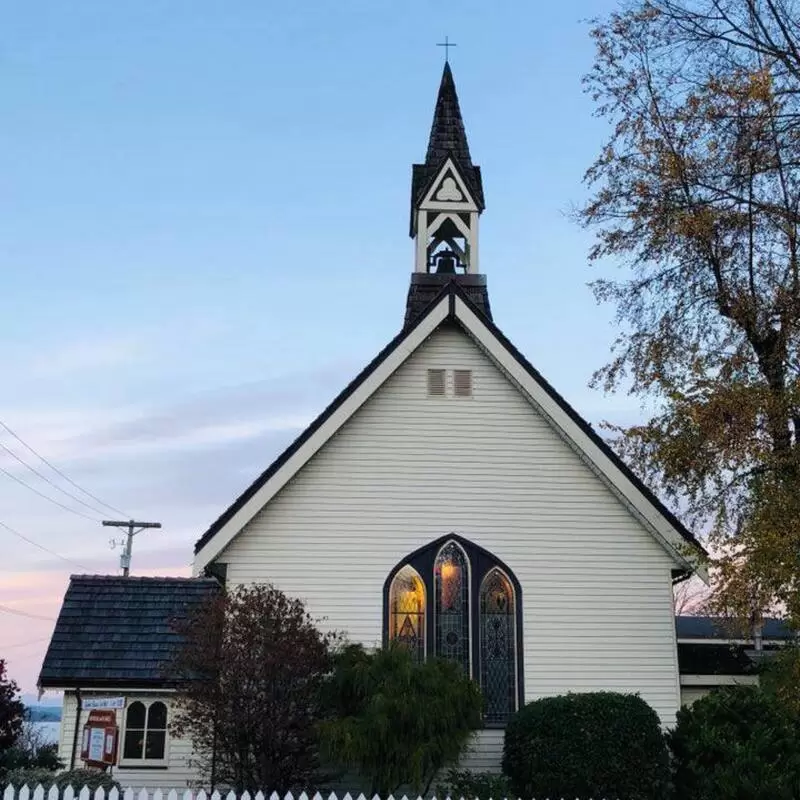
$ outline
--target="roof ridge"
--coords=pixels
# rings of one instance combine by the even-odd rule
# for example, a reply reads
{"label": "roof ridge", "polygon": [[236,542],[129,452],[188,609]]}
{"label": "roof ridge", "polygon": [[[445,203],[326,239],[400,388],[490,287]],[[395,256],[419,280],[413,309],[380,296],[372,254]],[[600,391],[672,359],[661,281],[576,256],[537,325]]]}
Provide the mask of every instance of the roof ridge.
{"label": "roof ridge", "polygon": [[70,582],[82,582],[105,583],[118,582],[126,584],[142,582],[163,582],[167,583],[196,582],[206,581],[209,582],[217,582],[214,578],[195,576],[128,576],[84,573],[82,574],[74,574],[70,576]]}

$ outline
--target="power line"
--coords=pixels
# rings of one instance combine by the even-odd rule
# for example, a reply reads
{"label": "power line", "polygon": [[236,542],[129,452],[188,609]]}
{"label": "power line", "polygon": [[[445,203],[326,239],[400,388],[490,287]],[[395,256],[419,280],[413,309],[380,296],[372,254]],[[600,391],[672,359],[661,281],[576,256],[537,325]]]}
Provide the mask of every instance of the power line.
{"label": "power line", "polygon": [[0,604],[0,612],[3,612],[28,618],[38,620],[54,622],[56,621],[54,618],[46,617],[42,615],[38,615],[29,613]]}
{"label": "power line", "polygon": [[80,511],[70,507],[62,503],[37,489],[13,474],[1,467],[0,472],[24,487],[28,489],[44,499],[65,510],[93,522],[101,521],[98,518],[90,516]]}
{"label": "power line", "polygon": [[91,572],[87,567],[60,554],[52,550],[30,538],[24,535],[0,520],[0,527],[8,531],[22,540],[47,553],[58,558],[63,561],[88,572]]}
{"label": "power line", "polygon": [[73,501],[78,503],[98,514],[103,514],[102,510],[93,506],[76,496],[59,486],[49,478],[25,461],[16,453],[0,441],[0,448],[38,477]]}
{"label": "power line", "polygon": [[30,452],[38,458],[51,469],[75,488],[102,506],[116,513],[126,517],[130,515],[111,505],[106,503],[73,480],[60,469],[39,453],[8,426],[7,424],[0,420],[0,426],[26,448]]}

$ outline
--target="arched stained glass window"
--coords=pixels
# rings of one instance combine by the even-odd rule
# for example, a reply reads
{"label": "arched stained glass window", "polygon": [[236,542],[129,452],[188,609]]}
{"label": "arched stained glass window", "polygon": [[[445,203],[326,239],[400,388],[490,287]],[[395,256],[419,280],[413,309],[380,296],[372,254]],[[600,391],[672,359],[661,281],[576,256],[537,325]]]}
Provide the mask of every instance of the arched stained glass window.
{"label": "arched stained glass window", "polygon": [[486,575],[480,587],[480,684],[486,705],[485,718],[488,723],[504,723],[517,706],[515,611],[515,602],[513,588],[507,576],[498,568],[493,568]]}
{"label": "arched stained glass window", "polygon": [[470,673],[469,586],[470,580],[468,559],[463,549],[454,541],[449,541],[440,550],[434,563],[435,613],[435,655],[461,664],[468,676]]}
{"label": "arched stained glass window", "polygon": [[486,705],[484,720],[489,727],[503,726],[513,712],[524,705],[524,672],[522,640],[523,628],[522,612],[523,589],[511,569],[492,553],[453,532],[404,556],[390,572],[383,584],[383,642],[400,641],[410,648],[416,660],[439,657],[459,664],[466,673],[480,684]]}
{"label": "arched stained glass window", "polygon": [[391,585],[389,600],[389,638],[406,645],[416,661],[423,662],[425,655],[425,587],[418,573],[410,565],[405,565],[396,574]]}

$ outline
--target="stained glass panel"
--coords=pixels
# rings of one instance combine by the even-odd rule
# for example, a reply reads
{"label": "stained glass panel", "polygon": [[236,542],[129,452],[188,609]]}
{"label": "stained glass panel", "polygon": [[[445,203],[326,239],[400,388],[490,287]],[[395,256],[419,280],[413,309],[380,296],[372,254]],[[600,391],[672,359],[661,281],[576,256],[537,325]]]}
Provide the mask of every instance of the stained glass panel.
{"label": "stained glass panel", "polygon": [[471,674],[470,668],[469,613],[469,572],[466,554],[456,542],[449,542],[440,551],[436,559],[434,571],[435,595],[435,651],[438,656],[461,664],[467,675]]}
{"label": "stained glass panel", "polygon": [[480,632],[481,670],[480,683],[486,706],[485,721],[492,723],[504,723],[516,708],[515,617],[513,589],[508,579],[500,570],[495,568],[487,574],[481,586],[480,599]]}
{"label": "stained glass panel", "polygon": [[425,591],[423,583],[417,572],[407,564],[399,570],[392,582],[389,600],[389,635],[392,640],[396,640],[407,646],[415,660],[419,662],[424,661],[425,649]]}

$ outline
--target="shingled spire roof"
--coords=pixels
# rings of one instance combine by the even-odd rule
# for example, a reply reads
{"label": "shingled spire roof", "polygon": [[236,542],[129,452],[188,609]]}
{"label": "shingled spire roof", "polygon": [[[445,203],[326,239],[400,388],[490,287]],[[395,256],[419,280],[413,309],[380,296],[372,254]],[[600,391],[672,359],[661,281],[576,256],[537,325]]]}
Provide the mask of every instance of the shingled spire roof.
{"label": "shingled spire roof", "polygon": [[472,167],[470,153],[452,72],[449,63],[445,61],[433,119],[425,162],[425,166],[438,167],[447,156],[451,154],[457,159],[461,167]]}
{"label": "shingled spire roof", "polygon": [[411,203],[411,235],[414,236],[414,212],[447,158],[453,159],[478,208],[482,212],[485,206],[480,168],[472,164],[468,143],[450,63],[445,62],[432,123],[425,163],[413,165]]}

